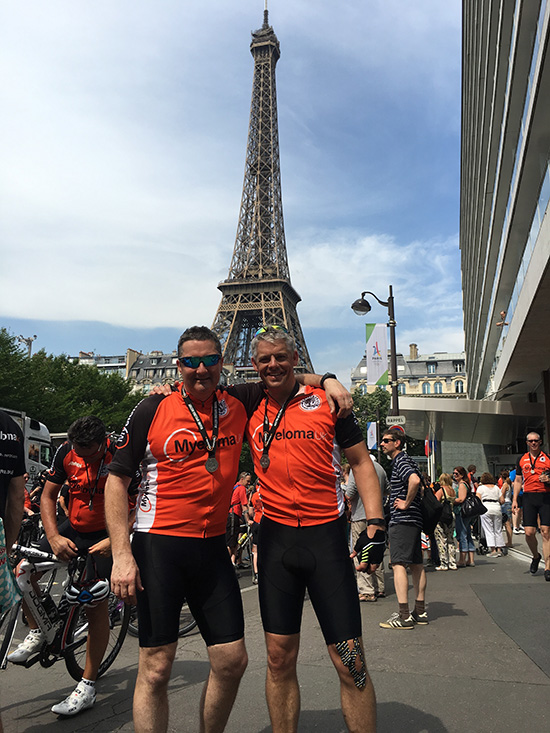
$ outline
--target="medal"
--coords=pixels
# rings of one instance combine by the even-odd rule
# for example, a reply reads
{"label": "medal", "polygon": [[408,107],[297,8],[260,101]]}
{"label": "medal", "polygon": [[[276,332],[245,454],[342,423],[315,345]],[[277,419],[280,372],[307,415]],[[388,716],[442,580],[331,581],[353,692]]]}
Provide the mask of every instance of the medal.
{"label": "medal", "polygon": [[219,465],[218,461],[216,459],[213,455],[210,455],[207,460],[205,464],[205,468],[209,473],[213,473],[218,469]]}
{"label": "medal", "polygon": [[531,474],[535,474],[535,471],[532,467],[531,472]]}
{"label": "medal", "polygon": [[263,452],[260,461],[260,465],[264,470],[268,468],[270,464],[270,460],[268,452],[284,413],[290,401],[297,393],[300,385],[296,381],[291,392],[288,396],[284,403],[280,408],[270,428],[267,411],[268,409],[268,394],[266,394],[265,401],[265,408],[263,426]]}
{"label": "medal", "polygon": [[181,394],[183,400],[190,412],[204,441],[208,455],[205,465],[206,470],[211,474],[218,470],[219,464],[215,456],[219,425],[219,407],[216,394],[213,395],[212,410],[212,436],[209,438],[202,420],[195,407],[183,388]]}

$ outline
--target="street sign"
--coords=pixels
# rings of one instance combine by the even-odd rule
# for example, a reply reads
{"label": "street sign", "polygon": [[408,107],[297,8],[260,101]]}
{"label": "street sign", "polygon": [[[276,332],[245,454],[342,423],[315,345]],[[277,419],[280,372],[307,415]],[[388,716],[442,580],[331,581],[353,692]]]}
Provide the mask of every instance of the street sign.
{"label": "street sign", "polygon": [[396,416],[387,416],[386,419],[386,425],[388,426],[399,425],[404,425],[406,424],[406,420],[405,416],[398,415]]}

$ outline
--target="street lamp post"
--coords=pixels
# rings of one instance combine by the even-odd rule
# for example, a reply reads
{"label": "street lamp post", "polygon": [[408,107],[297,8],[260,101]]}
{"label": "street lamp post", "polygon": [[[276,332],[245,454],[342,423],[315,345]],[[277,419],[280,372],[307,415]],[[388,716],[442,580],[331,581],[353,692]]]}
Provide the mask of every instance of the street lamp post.
{"label": "street lamp post", "polygon": [[391,393],[392,399],[390,413],[392,415],[399,415],[398,394],[397,359],[395,330],[396,326],[394,307],[393,289],[391,285],[389,287],[389,296],[387,301],[382,301],[373,293],[369,291],[362,292],[361,298],[357,300],[350,306],[357,315],[365,315],[371,311],[371,306],[364,296],[367,294],[371,295],[382,306],[387,308],[389,317],[388,324],[390,331],[390,354],[391,376]]}

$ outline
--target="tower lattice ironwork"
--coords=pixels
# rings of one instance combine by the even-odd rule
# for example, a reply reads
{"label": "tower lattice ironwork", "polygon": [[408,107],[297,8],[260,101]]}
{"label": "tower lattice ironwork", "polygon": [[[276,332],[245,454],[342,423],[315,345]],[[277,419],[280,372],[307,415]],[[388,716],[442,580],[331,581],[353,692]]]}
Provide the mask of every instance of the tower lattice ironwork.
{"label": "tower lattice ironwork", "polygon": [[298,371],[313,371],[295,306],[302,300],[291,284],[284,229],[280,171],[275,66],[280,56],[279,42],[268,20],[268,12],[266,8],[262,28],[252,33],[251,52],[254,59],[254,75],[243,190],[236,239],[228,277],[217,286],[222,291],[222,299],[212,326],[222,342],[225,365],[237,369],[245,379],[248,375],[246,368],[250,366],[250,344],[255,333],[262,325],[281,325],[292,334],[296,342],[299,356]]}

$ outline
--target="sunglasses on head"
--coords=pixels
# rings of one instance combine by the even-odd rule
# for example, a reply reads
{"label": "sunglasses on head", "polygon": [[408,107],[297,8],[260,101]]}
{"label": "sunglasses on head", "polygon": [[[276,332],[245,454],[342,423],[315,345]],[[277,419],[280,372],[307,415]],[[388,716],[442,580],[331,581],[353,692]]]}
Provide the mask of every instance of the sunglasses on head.
{"label": "sunglasses on head", "polygon": [[179,357],[179,361],[184,367],[190,368],[197,369],[201,363],[206,367],[210,367],[216,365],[221,360],[221,355],[217,354],[210,354],[212,355],[200,356],[195,356]]}
{"label": "sunglasses on head", "polygon": [[254,338],[270,330],[278,330],[283,332],[287,334],[289,333],[284,327],[277,325],[271,325],[269,326],[263,326],[259,328],[256,332],[254,336]]}
{"label": "sunglasses on head", "polygon": [[382,438],[380,441],[381,444],[383,444],[391,442],[395,442],[395,439],[391,438]]}

